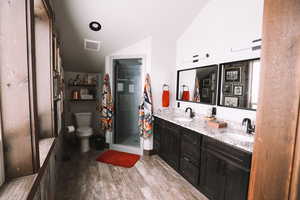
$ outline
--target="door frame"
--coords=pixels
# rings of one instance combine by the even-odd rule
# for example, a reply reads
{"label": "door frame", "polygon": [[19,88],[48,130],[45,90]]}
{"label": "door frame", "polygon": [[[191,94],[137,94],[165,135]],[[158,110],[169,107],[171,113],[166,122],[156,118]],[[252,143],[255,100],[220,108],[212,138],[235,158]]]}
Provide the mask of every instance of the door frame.
{"label": "door frame", "polygon": [[[113,102],[115,98],[115,90],[114,92],[115,87],[114,86],[115,82],[113,61],[115,60],[122,59],[142,59],[142,76],[141,80],[142,88],[143,89],[144,80],[146,75],[147,60],[147,56],[143,54],[138,54],[134,55],[118,55],[110,56],[109,59],[109,69],[106,69],[106,74],[107,72],[110,76],[110,82],[112,83],[111,88],[112,93],[113,97]],[[114,121],[113,119],[112,131],[109,135],[108,133],[108,138],[107,138],[110,145],[110,149],[125,152],[137,154],[139,155],[143,155],[144,143],[143,139],[144,138],[140,137],[140,147],[135,147],[117,144],[114,144],[114,133],[115,135],[114,126]]]}

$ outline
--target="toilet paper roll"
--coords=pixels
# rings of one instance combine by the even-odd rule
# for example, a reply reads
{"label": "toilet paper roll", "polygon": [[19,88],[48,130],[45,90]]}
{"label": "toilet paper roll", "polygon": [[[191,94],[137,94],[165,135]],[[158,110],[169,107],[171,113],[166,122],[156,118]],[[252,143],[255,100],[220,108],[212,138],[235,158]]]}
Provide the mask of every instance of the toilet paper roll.
{"label": "toilet paper roll", "polygon": [[73,126],[67,126],[66,129],[67,127],[67,132],[70,133],[74,132],[75,131],[75,127]]}

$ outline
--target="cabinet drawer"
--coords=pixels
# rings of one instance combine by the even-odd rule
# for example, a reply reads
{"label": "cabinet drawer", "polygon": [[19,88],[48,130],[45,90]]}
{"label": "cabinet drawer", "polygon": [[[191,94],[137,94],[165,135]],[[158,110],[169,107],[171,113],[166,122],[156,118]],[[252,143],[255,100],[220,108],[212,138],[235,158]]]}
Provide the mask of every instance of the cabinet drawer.
{"label": "cabinet drawer", "polygon": [[200,162],[200,148],[199,146],[191,145],[188,141],[184,140],[182,140],[181,143],[181,155],[186,157],[190,159],[195,165],[199,166]]}
{"label": "cabinet drawer", "polygon": [[189,158],[195,165],[199,166],[200,160],[200,146],[201,142],[200,141],[201,137],[200,134],[194,132],[186,129],[184,129],[182,130],[181,141],[181,155],[182,155]]}
{"label": "cabinet drawer", "polygon": [[188,158],[184,156],[180,158],[180,171],[183,177],[185,177],[188,181],[194,185],[196,185],[198,184],[199,176],[199,167],[194,165],[189,158]]}
{"label": "cabinet drawer", "polygon": [[251,165],[251,161],[252,155],[251,153],[245,152],[241,150],[236,149],[233,147],[229,145],[213,139],[208,137],[204,137],[202,143],[202,148],[210,150],[224,157],[224,159],[226,159],[246,169],[250,169]]}
{"label": "cabinet drawer", "polygon": [[196,132],[186,129],[182,129],[182,140],[185,141],[191,145],[195,146],[196,147],[200,147],[201,143],[200,138],[200,134],[198,133],[194,133]]}

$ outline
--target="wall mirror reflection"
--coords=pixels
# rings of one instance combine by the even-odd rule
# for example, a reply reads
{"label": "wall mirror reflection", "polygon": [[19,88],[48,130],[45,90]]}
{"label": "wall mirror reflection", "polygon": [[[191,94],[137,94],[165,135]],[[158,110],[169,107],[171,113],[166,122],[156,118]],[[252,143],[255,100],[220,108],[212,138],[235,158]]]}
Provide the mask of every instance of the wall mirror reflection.
{"label": "wall mirror reflection", "polygon": [[215,105],[216,103],[217,88],[218,70],[218,65],[212,65],[208,66],[190,69],[182,70],[177,71],[177,100],[184,101],[200,103]]}
{"label": "wall mirror reflection", "polygon": [[260,59],[254,59],[252,60],[241,61],[222,64],[220,66],[221,74],[220,79],[220,96],[219,105],[223,106],[236,108],[256,110],[257,106],[259,88],[260,66]]}

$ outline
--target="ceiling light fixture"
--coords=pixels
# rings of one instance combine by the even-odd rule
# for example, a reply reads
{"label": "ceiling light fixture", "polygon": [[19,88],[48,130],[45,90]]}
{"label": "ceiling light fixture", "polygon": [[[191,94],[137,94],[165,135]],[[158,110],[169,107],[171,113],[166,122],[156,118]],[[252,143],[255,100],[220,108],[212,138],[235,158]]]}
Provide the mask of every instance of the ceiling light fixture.
{"label": "ceiling light fixture", "polygon": [[94,31],[100,31],[102,27],[100,23],[96,21],[92,21],[89,25],[90,29]]}

